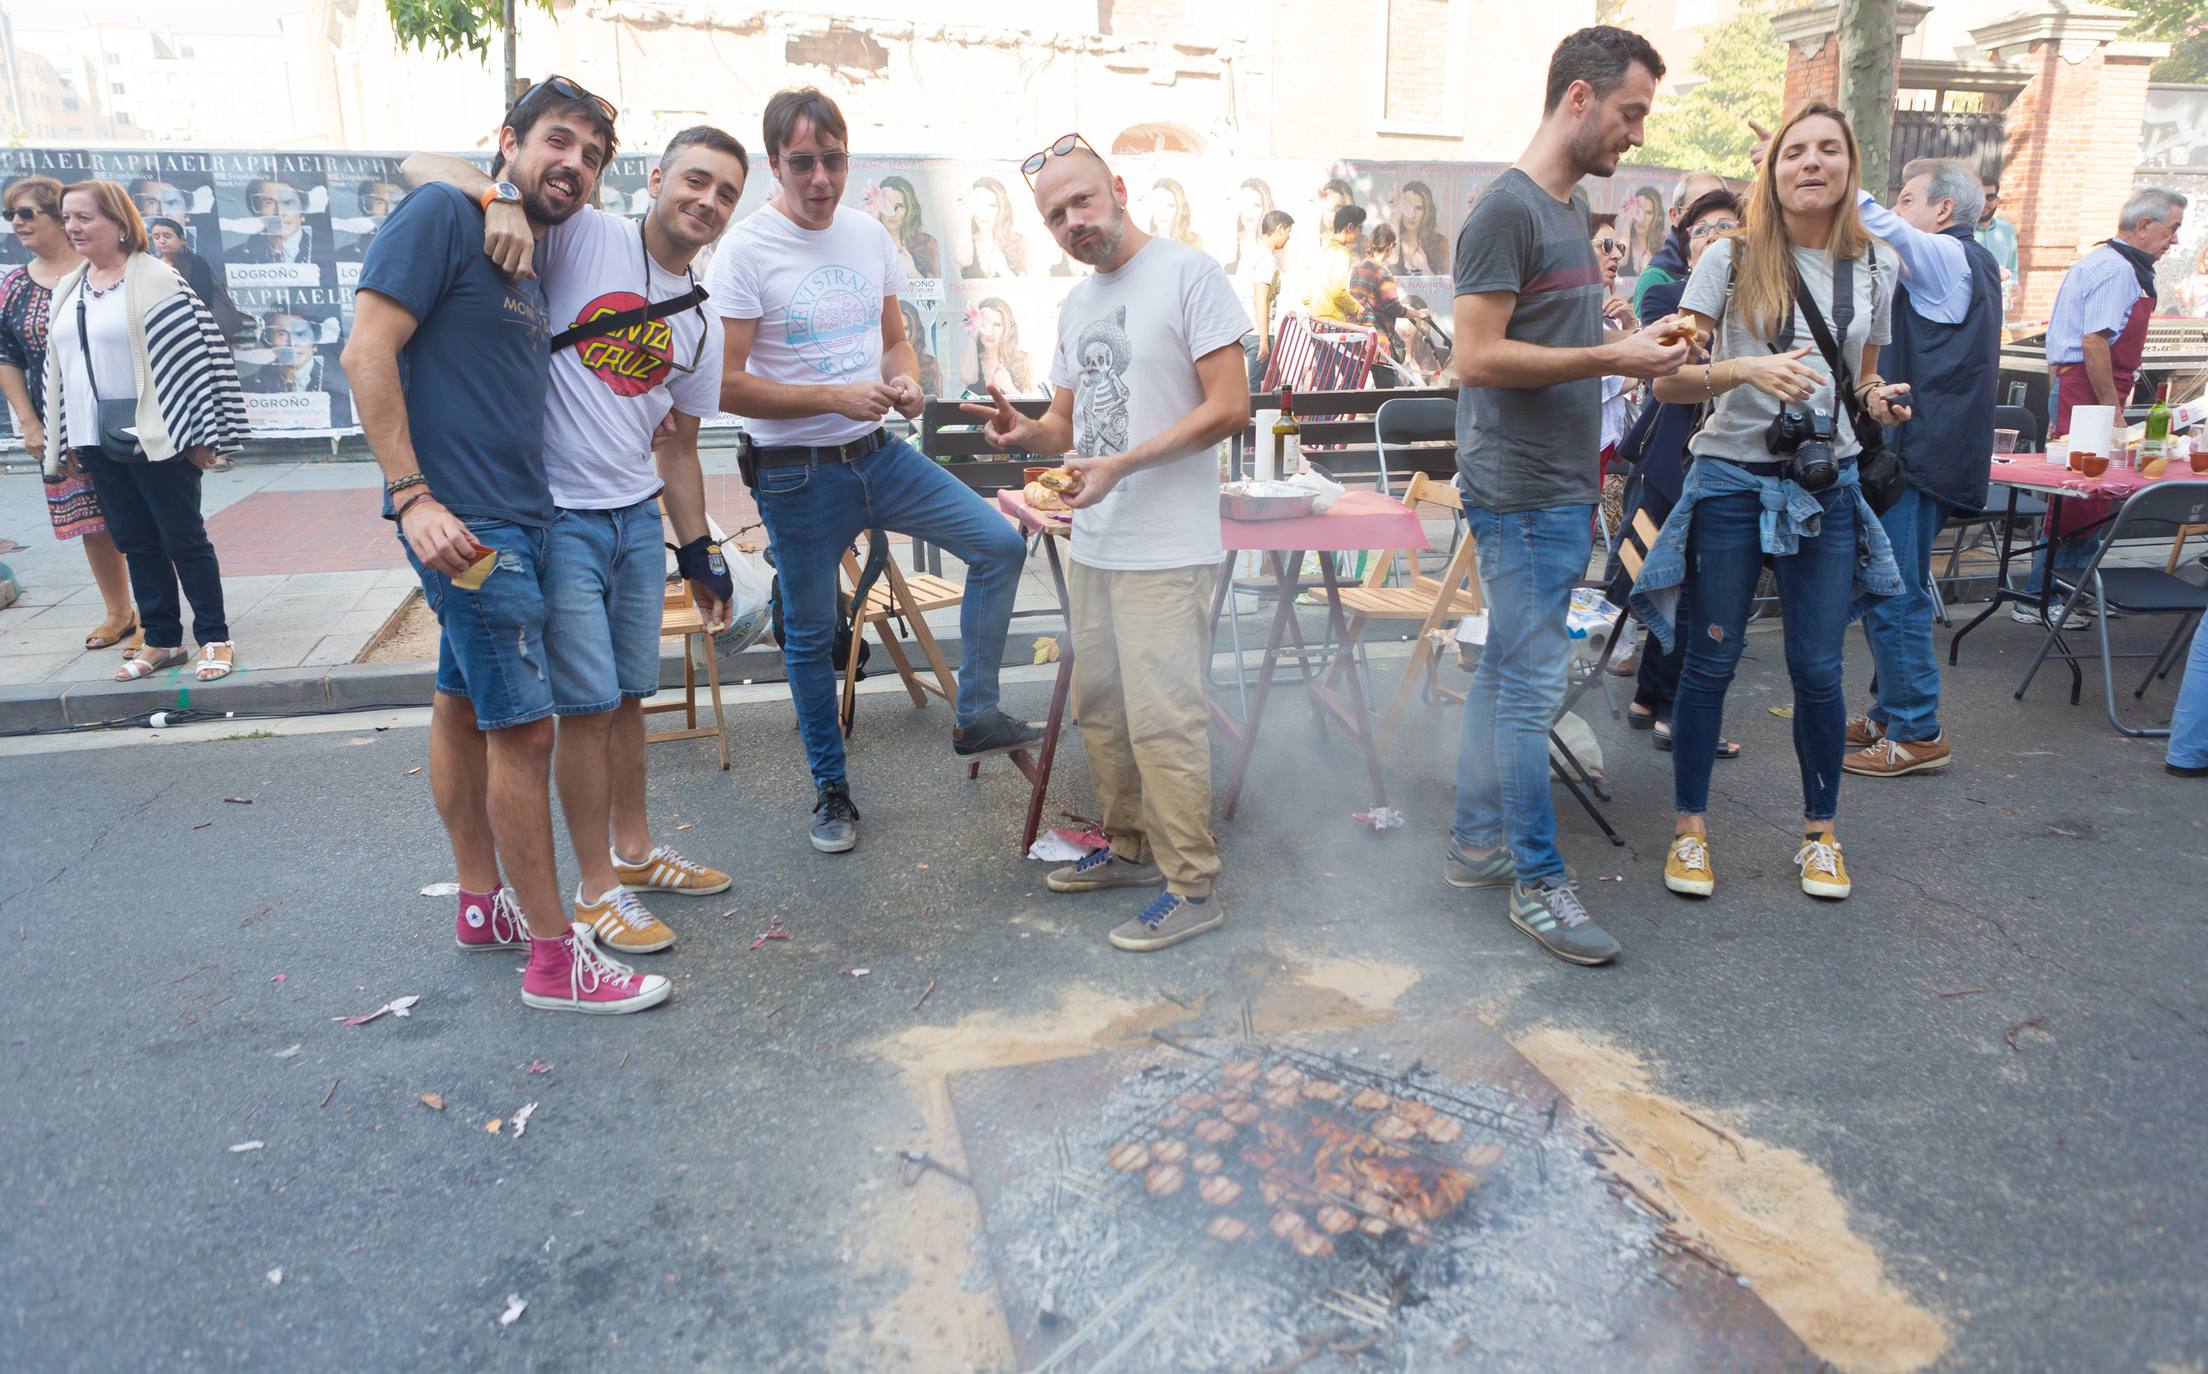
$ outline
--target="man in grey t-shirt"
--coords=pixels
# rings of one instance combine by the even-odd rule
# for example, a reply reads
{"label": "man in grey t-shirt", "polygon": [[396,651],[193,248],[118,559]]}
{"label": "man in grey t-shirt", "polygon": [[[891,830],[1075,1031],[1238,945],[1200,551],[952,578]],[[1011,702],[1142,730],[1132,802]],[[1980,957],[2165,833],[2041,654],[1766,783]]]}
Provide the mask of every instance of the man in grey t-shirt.
{"label": "man in grey t-shirt", "polygon": [[1557,848],[1548,779],[1548,732],[1567,685],[1569,595],[1590,561],[1600,444],[1601,377],[1664,377],[1680,368],[1690,349],[1671,316],[1636,333],[1606,337],[1586,202],[1574,189],[1584,176],[1611,176],[1621,156],[1638,145],[1664,63],[1644,38],[1619,28],[1598,25],[1569,34],[1551,55],[1543,120],[1524,156],[1489,187],[1464,225],[1457,244],[1455,302],[1459,464],[1490,617],[1487,641],[1466,702],[1458,767],[1456,812],[1444,875],[1457,888],[1509,886],[1511,921],[1567,962],[1598,965],[1616,957],[1620,947],[1587,913]]}

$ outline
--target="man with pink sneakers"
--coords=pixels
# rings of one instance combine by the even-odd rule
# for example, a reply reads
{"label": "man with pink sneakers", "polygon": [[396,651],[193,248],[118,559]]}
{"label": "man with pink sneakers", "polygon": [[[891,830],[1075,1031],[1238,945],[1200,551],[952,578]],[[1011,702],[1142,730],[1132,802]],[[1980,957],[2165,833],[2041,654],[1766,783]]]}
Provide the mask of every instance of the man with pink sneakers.
{"label": "man with pink sneakers", "polygon": [[[546,657],[548,538],[556,513],[543,462],[551,315],[535,279],[503,272],[484,252],[483,215],[491,203],[519,204],[538,238],[585,206],[616,147],[613,108],[566,78],[552,77],[527,91],[505,115],[492,175],[505,174],[476,204],[450,186],[428,185],[409,196],[389,217],[362,265],[354,325],[343,359],[367,437],[386,478],[385,515],[393,520],[442,629],[430,744],[432,787],[454,851],[462,890],[455,934],[462,949],[528,951],[522,1000],[534,1008],[605,1014],[640,1010],[666,1001],[672,985],[600,954],[591,927],[567,920],[553,855],[549,786],[555,700]],[[502,862],[513,887],[498,881]]]}

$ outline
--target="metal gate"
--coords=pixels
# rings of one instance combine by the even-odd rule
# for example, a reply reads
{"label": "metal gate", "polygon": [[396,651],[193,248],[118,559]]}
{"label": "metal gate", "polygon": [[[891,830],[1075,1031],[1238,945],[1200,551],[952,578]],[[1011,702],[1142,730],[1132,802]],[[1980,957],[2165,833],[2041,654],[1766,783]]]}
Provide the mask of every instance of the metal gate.
{"label": "metal gate", "polygon": [[1890,147],[1889,176],[1893,183],[1888,193],[1899,192],[1901,170],[1913,159],[1926,157],[1963,159],[1977,167],[1982,177],[1998,177],[2001,168],[2005,141],[2005,116],[2002,112],[1978,113],[1896,110]]}

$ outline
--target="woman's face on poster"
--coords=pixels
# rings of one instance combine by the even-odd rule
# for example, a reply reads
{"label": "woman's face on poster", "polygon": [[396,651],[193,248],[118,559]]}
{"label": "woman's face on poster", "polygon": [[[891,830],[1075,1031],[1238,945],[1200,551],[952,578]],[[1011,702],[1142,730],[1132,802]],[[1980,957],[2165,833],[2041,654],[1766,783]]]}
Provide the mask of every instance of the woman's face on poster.
{"label": "woman's face on poster", "polygon": [[971,218],[977,228],[992,228],[999,218],[1000,208],[996,194],[990,187],[977,183],[970,192],[969,199]]}
{"label": "woman's face on poster", "polygon": [[1238,198],[1238,228],[1242,234],[1255,235],[1265,211],[1262,197],[1256,187],[1246,186],[1240,188]]}
{"label": "woman's face on poster", "polygon": [[1145,202],[1151,224],[1150,233],[1168,233],[1173,229],[1177,211],[1177,202],[1171,188],[1161,183],[1154,185]]}
{"label": "woman's face on poster", "polygon": [[992,347],[1001,343],[1005,333],[1005,318],[994,306],[982,306],[976,313],[976,337],[981,344]]}
{"label": "woman's face on poster", "polygon": [[1423,226],[1426,215],[1424,200],[1416,194],[1406,190],[1398,192],[1395,198],[1395,210],[1397,219],[1407,233],[1415,231]]}
{"label": "woman's face on poster", "polygon": [[909,216],[909,206],[903,193],[895,187],[883,187],[879,195],[877,213],[878,219],[894,236],[901,232]]}

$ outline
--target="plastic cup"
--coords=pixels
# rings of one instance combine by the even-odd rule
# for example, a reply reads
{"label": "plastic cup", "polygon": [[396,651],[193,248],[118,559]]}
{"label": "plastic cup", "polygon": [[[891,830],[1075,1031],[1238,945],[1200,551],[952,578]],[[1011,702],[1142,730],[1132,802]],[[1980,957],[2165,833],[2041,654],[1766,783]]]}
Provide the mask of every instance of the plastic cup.
{"label": "plastic cup", "polygon": [[2078,460],[2079,471],[2088,478],[2098,478],[2108,470],[2110,461],[2107,457],[2098,455],[2087,455]]}
{"label": "plastic cup", "polygon": [[2020,431],[2013,429],[1998,429],[1995,431],[1993,452],[1997,455],[2013,455],[2017,450],[2017,445],[2020,438]]}

